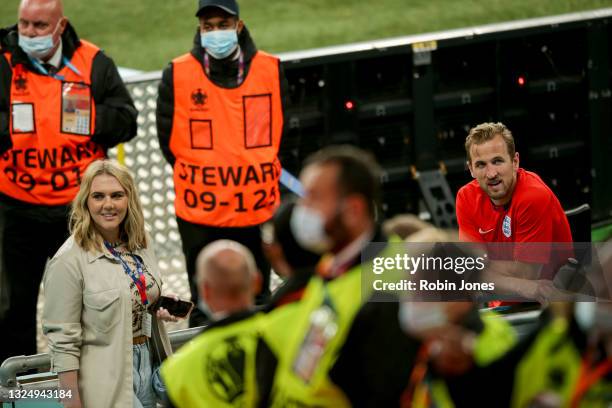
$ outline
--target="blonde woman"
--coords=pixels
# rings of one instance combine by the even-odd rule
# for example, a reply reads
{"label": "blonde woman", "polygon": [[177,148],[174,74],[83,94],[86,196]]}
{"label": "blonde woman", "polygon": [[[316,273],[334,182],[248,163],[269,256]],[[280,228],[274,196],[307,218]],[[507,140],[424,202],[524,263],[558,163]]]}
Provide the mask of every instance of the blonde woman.
{"label": "blonde woman", "polygon": [[[135,184],[127,169],[110,160],[92,162],[85,173],[78,194],[73,202],[70,223],[70,236],[49,263],[44,278],[45,302],[43,316],[43,330],[48,339],[52,359],[52,370],[58,373],[60,388],[71,395],[61,400],[66,407],[108,408],[125,407],[155,407],[155,398],[151,385],[153,355],[158,356],[170,353],[169,341],[163,325],[158,320],[177,320],[162,309],[153,314],[154,306],[161,293],[162,283],[156,260],[144,227],[144,219]],[[152,351],[152,344],[162,344]]]}

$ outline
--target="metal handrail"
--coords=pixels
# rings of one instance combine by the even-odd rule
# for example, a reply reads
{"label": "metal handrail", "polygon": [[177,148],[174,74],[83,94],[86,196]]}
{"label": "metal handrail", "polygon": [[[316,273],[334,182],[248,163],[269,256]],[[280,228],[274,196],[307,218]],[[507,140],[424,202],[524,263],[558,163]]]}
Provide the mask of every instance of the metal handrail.
{"label": "metal handrail", "polygon": [[[17,374],[31,370],[50,370],[50,354],[44,353],[28,356],[14,356],[4,361],[0,367],[0,388],[11,388],[18,387]],[[168,334],[173,350],[176,350],[199,334],[204,330],[205,326],[191,328],[171,332]],[[533,323],[536,321],[541,313],[541,309],[532,311],[521,312],[504,315],[501,316],[514,326],[518,326]],[[45,382],[50,381],[47,377]],[[51,378],[55,375],[51,373]]]}
{"label": "metal handrail", "polygon": [[589,204],[585,203],[577,207],[564,211],[566,216],[571,217],[569,216],[574,216],[590,210],[590,208]]}
{"label": "metal handrail", "polygon": [[[51,358],[49,353],[42,353],[40,354],[25,356],[14,356],[7,359],[0,365],[0,387],[16,387],[18,383],[17,378],[17,374],[33,370],[50,370],[51,362]],[[168,334],[173,351],[176,350],[196,336],[206,327],[204,326],[174,331]]]}
{"label": "metal handrail", "polygon": [[5,360],[0,367],[0,386],[7,387],[13,387],[17,386],[16,375],[21,372],[25,372],[34,369],[50,369],[50,355],[46,353],[39,354],[27,356],[14,356]]}

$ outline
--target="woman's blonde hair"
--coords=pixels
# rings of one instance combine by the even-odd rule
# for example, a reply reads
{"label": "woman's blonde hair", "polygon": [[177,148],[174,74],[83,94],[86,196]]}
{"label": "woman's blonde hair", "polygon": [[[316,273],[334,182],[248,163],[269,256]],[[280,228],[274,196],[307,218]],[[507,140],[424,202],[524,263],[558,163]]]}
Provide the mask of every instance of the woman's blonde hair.
{"label": "woman's blonde hair", "polygon": [[125,191],[128,199],[127,215],[120,225],[120,231],[119,236],[122,241],[127,243],[127,250],[132,251],[147,247],[147,243],[142,208],[134,181],[128,169],[116,162],[109,160],[97,160],[90,164],[84,174],[79,191],[72,203],[69,228],[77,244],[87,251],[98,250],[103,251],[104,240],[93,221],[87,204],[93,180],[97,176],[105,174],[112,176],[118,181]]}

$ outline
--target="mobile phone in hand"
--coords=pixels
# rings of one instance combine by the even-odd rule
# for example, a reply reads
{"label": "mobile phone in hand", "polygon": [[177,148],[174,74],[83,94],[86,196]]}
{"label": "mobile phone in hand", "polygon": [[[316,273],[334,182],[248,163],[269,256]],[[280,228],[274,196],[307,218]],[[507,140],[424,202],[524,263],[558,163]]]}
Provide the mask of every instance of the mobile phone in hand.
{"label": "mobile phone in hand", "polygon": [[181,300],[175,300],[174,298],[166,296],[161,296],[160,300],[157,306],[158,309],[163,308],[167,310],[172,315],[181,318],[188,316],[194,306],[193,302]]}

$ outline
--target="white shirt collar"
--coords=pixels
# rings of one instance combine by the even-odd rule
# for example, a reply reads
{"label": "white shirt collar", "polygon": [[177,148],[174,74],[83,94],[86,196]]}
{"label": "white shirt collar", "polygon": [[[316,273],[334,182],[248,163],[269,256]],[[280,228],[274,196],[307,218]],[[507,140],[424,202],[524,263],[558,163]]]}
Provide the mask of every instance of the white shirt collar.
{"label": "white shirt collar", "polygon": [[233,61],[238,60],[240,55],[241,51],[240,45],[238,43],[236,51],[235,50],[234,55],[232,59]]}
{"label": "white shirt collar", "polygon": [[[51,65],[55,67],[55,68],[59,68],[61,64],[62,60],[62,56],[63,46],[61,38],[60,39],[59,46],[53,55],[46,63]],[[41,64],[46,62],[39,59],[38,60]]]}

